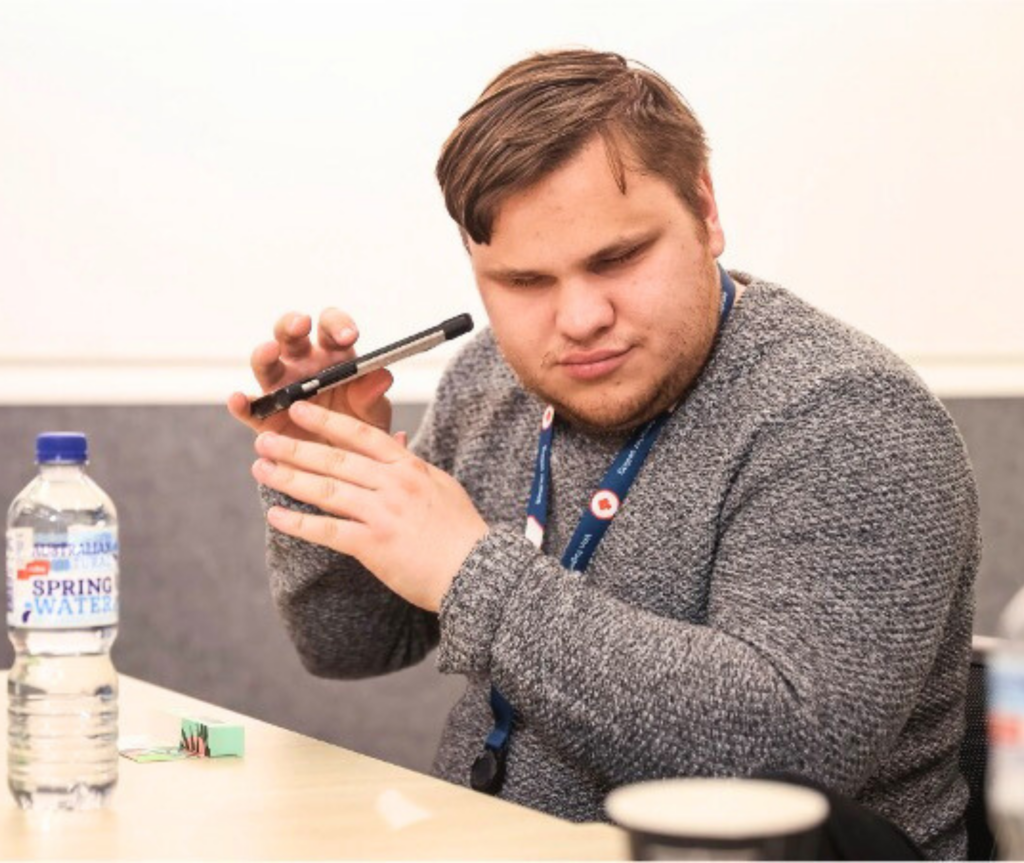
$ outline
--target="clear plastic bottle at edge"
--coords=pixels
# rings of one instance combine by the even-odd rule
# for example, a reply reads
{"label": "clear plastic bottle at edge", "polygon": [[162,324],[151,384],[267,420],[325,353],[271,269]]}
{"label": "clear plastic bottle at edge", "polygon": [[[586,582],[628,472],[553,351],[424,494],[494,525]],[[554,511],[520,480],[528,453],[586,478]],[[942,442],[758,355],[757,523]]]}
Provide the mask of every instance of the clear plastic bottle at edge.
{"label": "clear plastic bottle at edge", "polygon": [[16,653],[8,680],[8,783],[21,808],[42,810],[94,808],[106,804],[117,782],[117,675],[109,655],[118,624],[118,547],[116,511],[109,497],[86,474],[87,440],[81,433],[45,433],[37,437],[36,450],[39,473],[10,505],[7,524],[7,629]]}
{"label": "clear plastic bottle at edge", "polygon": [[1001,638],[987,659],[988,721],[989,746],[987,801],[991,826],[996,838],[1000,859],[1024,861],[1024,588],[1015,595],[1004,612],[1000,622]]}

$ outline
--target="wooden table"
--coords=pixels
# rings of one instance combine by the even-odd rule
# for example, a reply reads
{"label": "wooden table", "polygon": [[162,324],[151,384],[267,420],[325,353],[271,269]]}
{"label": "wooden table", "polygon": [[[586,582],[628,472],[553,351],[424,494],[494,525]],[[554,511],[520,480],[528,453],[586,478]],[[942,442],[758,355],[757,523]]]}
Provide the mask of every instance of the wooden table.
{"label": "wooden table", "polygon": [[[239,721],[245,726],[246,753],[243,758],[199,759],[143,764],[119,758],[119,785],[107,810],[44,815],[20,811],[6,789],[0,789],[0,859],[339,859],[343,858],[434,859],[626,859],[627,847],[623,832],[605,824],[577,825],[306,737],[122,675],[120,698],[120,735],[148,735],[175,741],[181,711]],[[6,777],[6,712],[0,716]]]}

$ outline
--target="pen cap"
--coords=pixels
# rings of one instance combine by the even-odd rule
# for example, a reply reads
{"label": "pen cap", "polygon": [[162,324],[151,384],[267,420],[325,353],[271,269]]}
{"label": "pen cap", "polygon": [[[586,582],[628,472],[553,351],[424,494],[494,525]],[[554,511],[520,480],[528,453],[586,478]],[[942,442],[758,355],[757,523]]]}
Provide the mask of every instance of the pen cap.
{"label": "pen cap", "polygon": [[441,328],[444,333],[446,340],[450,340],[469,332],[473,329],[474,324],[470,315],[466,313],[463,313],[446,321],[441,324]]}

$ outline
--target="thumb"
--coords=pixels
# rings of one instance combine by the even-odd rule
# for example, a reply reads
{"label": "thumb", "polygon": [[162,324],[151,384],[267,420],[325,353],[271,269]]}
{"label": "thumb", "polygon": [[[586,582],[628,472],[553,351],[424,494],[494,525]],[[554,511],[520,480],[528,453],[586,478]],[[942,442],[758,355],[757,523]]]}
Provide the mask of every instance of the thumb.
{"label": "thumb", "polygon": [[379,369],[348,385],[347,398],[351,410],[354,416],[385,431],[390,432],[392,413],[392,405],[385,395],[393,383],[393,375],[386,369]]}

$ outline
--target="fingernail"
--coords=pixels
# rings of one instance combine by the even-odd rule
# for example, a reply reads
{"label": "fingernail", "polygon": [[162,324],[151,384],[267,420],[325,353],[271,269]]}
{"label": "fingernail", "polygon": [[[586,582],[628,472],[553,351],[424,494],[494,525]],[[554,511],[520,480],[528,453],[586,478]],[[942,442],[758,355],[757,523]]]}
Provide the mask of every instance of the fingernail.
{"label": "fingernail", "polygon": [[268,475],[272,473],[274,468],[274,463],[268,459],[262,458],[256,461],[255,466],[257,472],[263,475]]}
{"label": "fingernail", "polygon": [[259,434],[256,440],[257,444],[262,445],[271,444],[277,436],[274,432],[266,431]]}
{"label": "fingernail", "polygon": [[350,327],[346,327],[336,332],[335,337],[336,341],[340,343],[348,342],[354,340],[356,336],[356,331]]}
{"label": "fingernail", "polygon": [[268,521],[273,525],[283,525],[287,523],[290,512],[285,508],[277,506],[273,506],[268,510],[267,515]]}
{"label": "fingernail", "polygon": [[311,418],[315,410],[313,406],[303,401],[298,401],[300,402],[293,403],[289,409],[293,416],[299,418]]}

